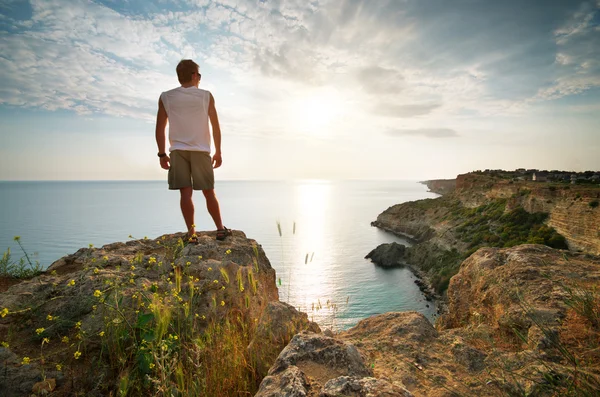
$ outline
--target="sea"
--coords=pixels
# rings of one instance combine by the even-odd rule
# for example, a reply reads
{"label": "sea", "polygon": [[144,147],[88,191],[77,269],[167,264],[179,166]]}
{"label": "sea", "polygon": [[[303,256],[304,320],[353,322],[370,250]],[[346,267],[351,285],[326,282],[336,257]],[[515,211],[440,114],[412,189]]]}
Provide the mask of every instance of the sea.
{"label": "sea", "polygon": [[[363,257],[380,244],[394,242],[410,245],[407,241],[371,226],[379,214],[394,204],[438,196],[416,181],[362,181],[296,180],[292,181],[216,181],[215,190],[220,203],[224,226],[241,231],[261,245],[275,270],[280,299],[303,311],[323,328],[342,330],[350,328],[366,317],[392,311],[418,311],[434,322],[437,309],[434,303],[427,301],[414,282],[416,278],[407,268],[382,269]],[[185,231],[185,225],[180,212],[178,191],[168,191],[166,181],[0,181],[0,248],[4,253],[9,248],[14,261],[24,256],[14,237],[19,235],[21,243],[33,261],[38,261],[45,269],[60,258],[92,244],[96,247],[131,238],[155,238],[165,234]],[[201,192],[196,192],[194,196],[197,230],[214,230],[214,225],[208,214]]]}

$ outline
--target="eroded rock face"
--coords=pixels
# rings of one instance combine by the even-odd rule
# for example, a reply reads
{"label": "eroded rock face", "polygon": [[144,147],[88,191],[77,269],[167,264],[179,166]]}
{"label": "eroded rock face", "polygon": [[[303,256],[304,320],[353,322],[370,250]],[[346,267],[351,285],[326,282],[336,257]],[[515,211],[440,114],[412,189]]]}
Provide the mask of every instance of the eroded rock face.
{"label": "eroded rock face", "polygon": [[371,259],[373,263],[385,268],[402,267],[402,261],[406,248],[404,245],[394,242],[387,244],[381,244],[376,248],[370,252],[364,257],[367,259]]}
{"label": "eroded rock face", "polygon": [[254,336],[248,348],[251,354],[256,360],[254,365],[260,373],[266,374],[275,359],[283,349],[297,333],[304,330],[308,330],[315,333],[322,332],[316,323],[309,321],[306,313],[300,312],[287,303],[276,301],[268,303],[263,312],[260,319]]}

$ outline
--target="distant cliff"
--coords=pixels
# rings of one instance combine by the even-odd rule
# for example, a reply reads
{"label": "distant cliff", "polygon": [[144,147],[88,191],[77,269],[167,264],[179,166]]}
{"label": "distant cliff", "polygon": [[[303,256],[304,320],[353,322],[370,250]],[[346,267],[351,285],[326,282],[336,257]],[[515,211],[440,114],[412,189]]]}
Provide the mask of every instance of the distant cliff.
{"label": "distant cliff", "polygon": [[487,246],[496,247],[509,247],[525,243],[536,243],[593,254],[600,255],[600,209],[597,204],[600,197],[600,188],[592,186],[515,181],[476,174],[467,174],[456,177],[456,190],[441,197],[404,203],[390,207],[378,216],[372,224],[397,235],[408,238],[416,244],[408,249],[405,255],[406,262],[423,273],[438,292],[443,292],[462,261],[478,248]]}
{"label": "distant cliff", "polygon": [[436,193],[442,195],[452,192],[456,187],[456,179],[441,179],[437,180],[431,180],[420,182],[427,186],[431,192]]}

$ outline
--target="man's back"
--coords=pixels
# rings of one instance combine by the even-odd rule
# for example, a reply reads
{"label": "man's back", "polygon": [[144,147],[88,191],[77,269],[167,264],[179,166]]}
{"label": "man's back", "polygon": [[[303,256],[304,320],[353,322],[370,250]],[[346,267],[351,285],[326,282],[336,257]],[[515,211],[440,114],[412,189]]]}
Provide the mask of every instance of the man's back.
{"label": "man's back", "polygon": [[169,124],[169,133],[170,151],[177,150],[199,151],[210,152],[211,148],[210,132],[208,124],[209,119],[208,112],[211,94],[207,91],[194,87],[179,87],[162,93],[160,98],[168,116]]}

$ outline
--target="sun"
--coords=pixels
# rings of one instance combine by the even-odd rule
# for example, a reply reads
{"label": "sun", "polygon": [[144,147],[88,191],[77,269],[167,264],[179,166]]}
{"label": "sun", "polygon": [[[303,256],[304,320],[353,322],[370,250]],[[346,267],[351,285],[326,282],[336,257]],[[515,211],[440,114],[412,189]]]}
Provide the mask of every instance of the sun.
{"label": "sun", "polygon": [[341,115],[344,109],[344,103],[341,97],[336,93],[332,91],[316,91],[309,95],[304,95],[300,97],[296,97],[290,104],[290,117],[287,119],[292,123],[291,128],[297,132],[305,133],[314,136],[326,136],[334,123]]}

